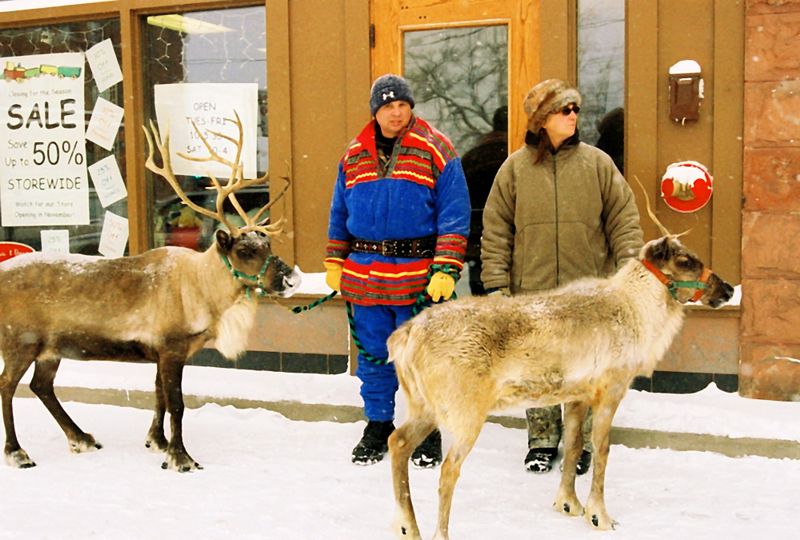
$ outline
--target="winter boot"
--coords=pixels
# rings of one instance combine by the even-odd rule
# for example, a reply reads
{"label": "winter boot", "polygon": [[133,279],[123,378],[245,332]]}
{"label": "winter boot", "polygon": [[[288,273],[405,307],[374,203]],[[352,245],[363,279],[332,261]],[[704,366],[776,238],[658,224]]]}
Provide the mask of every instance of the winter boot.
{"label": "winter boot", "polygon": [[536,473],[545,473],[551,470],[558,454],[558,448],[533,448],[529,450],[524,462],[525,468],[529,471]]}
{"label": "winter boot", "polygon": [[416,467],[423,468],[433,468],[442,462],[442,443],[440,430],[436,429],[429,434],[426,438],[414,451],[411,457],[411,461]]}
{"label": "winter boot", "polygon": [[[576,465],[576,475],[582,475],[587,473],[591,464],[591,452],[587,450],[582,450],[581,454]],[[563,472],[563,461],[559,469]]]}
{"label": "winter boot", "polygon": [[392,421],[368,421],[361,439],[352,451],[352,463],[359,465],[370,465],[381,461],[388,450],[388,438],[395,428]]}
{"label": "winter boot", "polygon": [[591,452],[583,449],[576,466],[576,475],[582,475],[588,472],[591,464],[592,458]]}

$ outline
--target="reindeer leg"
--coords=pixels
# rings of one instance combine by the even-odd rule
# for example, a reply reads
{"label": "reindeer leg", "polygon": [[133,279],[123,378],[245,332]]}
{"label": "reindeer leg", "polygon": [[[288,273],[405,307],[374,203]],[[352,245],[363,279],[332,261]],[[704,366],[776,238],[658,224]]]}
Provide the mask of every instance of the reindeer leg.
{"label": "reindeer leg", "polygon": [[613,417],[623,395],[605,396],[604,401],[597,405],[592,406],[593,414],[592,443],[594,447],[593,477],[590,491],[586,506],[585,517],[594,527],[603,530],[614,529],[617,524],[607,513],[604,498],[604,488],[605,474],[610,445],[609,436]]}
{"label": "reindeer leg", "polygon": [[431,419],[421,417],[418,412],[415,414],[413,405],[409,405],[409,419],[393,432],[388,441],[392,467],[394,490],[397,507],[397,511],[394,528],[399,539],[420,540],[421,538],[416,520],[410,493],[409,474],[409,459],[415,448],[435,429],[436,425]]}
{"label": "reindeer leg", "polygon": [[171,436],[166,451],[166,461],[162,463],[162,468],[176,470],[180,472],[186,472],[198,469],[203,469],[201,465],[193,460],[184,447],[182,436],[182,422],[184,407],[181,387],[182,383],[182,373],[184,365],[183,356],[160,354],[159,361],[162,388],[165,394],[166,406],[170,414],[170,420]]}
{"label": "reindeer leg", "polygon": [[3,349],[4,366],[3,371],[0,375],[0,396],[2,400],[2,410],[6,439],[4,451],[6,461],[10,466],[18,468],[30,468],[36,465],[24,450],[20,447],[15,430],[12,401],[19,382],[26,371],[37,355],[35,350],[28,351],[20,350],[12,351]]}
{"label": "reindeer leg", "polygon": [[167,450],[168,442],[164,433],[164,423],[166,408],[166,399],[161,379],[160,368],[160,364],[156,361],[157,371],[155,381],[155,398],[154,413],[150,428],[149,428],[145,442],[145,446],[153,451],[164,452]]}
{"label": "reindeer leg", "polygon": [[96,441],[93,436],[84,432],[70,417],[58,400],[53,388],[55,376],[60,365],[60,359],[53,360],[40,360],[36,362],[34,373],[30,385],[30,389],[42,402],[62,429],[67,438],[70,450],[74,453],[79,453],[101,449],[102,445]]}
{"label": "reindeer leg", "polygon": [[562,476],[556,499],[553,506],[556,511],[572,516],[578,516],[583,514],[584,510],[575,492],[576,467],[583,446],[582,425],[588,410],[588,405],[580,402],[565,403],[564,426],[564,459],[562,465]]}
{"label": "reindeer leg", "polygon": [[474,446],[486,418],[486,414],[476,414],[474,412],[469,415],[474,420],[470,424],[468,419],[460,428],[460,433],[455,434],[456,439],[450,448],[442,465],[439,486],[439,503],[438,528],[433,540],[447,540],[449,536],[449,519],[455,486],[458,479],[463,462]]}

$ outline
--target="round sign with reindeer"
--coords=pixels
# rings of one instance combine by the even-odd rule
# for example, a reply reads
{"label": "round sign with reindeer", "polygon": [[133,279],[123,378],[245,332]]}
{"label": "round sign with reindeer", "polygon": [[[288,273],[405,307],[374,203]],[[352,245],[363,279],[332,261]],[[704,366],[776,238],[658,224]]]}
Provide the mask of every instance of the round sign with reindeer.
{"label": "round sign with reindeer", "polygon": [[705,166],[695,161],[684,161],[670,164],[661,180],[661,196],[669,207],[679,212],[686,213],[694,212],[704,207],[710,199],[713,191],[713,178]]}

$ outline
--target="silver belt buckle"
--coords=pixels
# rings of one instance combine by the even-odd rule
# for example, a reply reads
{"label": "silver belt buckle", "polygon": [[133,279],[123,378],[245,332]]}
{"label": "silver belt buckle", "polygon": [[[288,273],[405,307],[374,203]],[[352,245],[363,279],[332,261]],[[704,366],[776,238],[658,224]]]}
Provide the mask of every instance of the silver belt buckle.
{"label": "silver belt buckle", "polygon": [[384,256],[393,256],[396,252],[396,241],[392,240],[385,240],[381,242],[381,254]]}

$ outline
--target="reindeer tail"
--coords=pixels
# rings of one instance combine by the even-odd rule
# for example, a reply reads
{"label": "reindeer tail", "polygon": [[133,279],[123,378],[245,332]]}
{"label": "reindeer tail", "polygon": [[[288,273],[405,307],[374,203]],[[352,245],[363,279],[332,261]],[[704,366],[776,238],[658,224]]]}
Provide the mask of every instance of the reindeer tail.
{"label": "reindeer tail", "polygon": [[388,361],[395,363],[397,368],[404,363],[405,354],[409,344],[412,326],[407,324],[403,324],[392,333],[387,341],[388,355]]}
{"label": "reindeer tail", "polygon": [[416,403],[421,407],[426,407],[423,403],[427,403],[427,394],[419,363],[424,361],[423,354],[420,348],[421,343],[419,334],[421,329],[418,325],[406,323],[399,327],[390,337],[387,342],[389,354],[389,361],[395,364],[398,381],[410,404]]}

